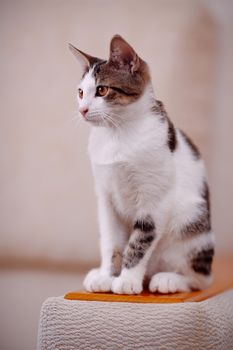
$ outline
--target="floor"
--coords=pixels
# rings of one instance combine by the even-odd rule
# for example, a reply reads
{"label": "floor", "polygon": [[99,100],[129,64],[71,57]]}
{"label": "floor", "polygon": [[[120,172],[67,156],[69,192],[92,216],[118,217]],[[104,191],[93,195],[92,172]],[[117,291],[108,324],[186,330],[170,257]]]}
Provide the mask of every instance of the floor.
{"label": "floor", "polygon": [[72,272],[62,272],[52,271],[48,272],[44,271],[4,269],[0,271],[0,350],[36,350],[37,336],[37,329],[41,305],[45,299],[51,296],[57,296],[62,295],[67,292],[81,288],[84,275]]}

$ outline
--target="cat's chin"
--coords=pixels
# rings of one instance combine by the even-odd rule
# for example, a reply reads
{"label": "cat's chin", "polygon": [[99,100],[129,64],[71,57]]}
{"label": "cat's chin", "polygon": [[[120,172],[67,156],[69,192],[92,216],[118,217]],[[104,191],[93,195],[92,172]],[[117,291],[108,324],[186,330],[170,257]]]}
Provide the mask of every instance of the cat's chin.
{"label": "cat's chin", "polygon": [[84,121],[85,122],[86,122],[95,126],[100,126],[104,124],[102,118],[100,118],[97,116],[98,117],[93,116],[91,117],[87,115],[83,116],[85,115],[81,115],[81,116]]}
{"label": "cat's chin", "polygon": [[113,125],[106,120],[98,117],[93,117],[89,118],[87,117],[83,117],[84,121],[93,126],[104,127],[112,127]]}
{"label": "cat's chin", "polygon": [[86,122],[94,126],[105,126],[105,124],[102,119],[96,119],[98,118],[94,119],[95,118],[90,119],[86,118],[85,121]]}

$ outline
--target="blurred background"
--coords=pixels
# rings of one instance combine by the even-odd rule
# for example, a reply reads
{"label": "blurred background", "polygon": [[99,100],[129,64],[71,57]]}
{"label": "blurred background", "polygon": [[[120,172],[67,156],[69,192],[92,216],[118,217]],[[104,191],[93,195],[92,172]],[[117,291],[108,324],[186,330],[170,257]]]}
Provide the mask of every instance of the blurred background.
{"label": "blurred background", "polygon": [[80,67],[66,47],[69,42],[92,55],[103,58],[108,57],[110,39],[116,33],[121,34],[135,49],[141,57],[149,63],[157,98],[164,101],[169,115],[176,125],[189,133],[201,150],[207,165],[212,195],[212,218],[217,241],[218,254],[230,253],[233,248],[233,217],[232,213],[233,183],[233,164],[232,160],[233,142],[233,2],[225,0],[146,0],[142,1],[128,0],[0,0],[0,25],[1,47],[0,70],[1,83],[0,90],[0,182],[1,186],[0,213],[0,350],[29,350],[36,348],[37,326],[41,304],[49,296],[61,295],[68,291],[80,288],[85,271],[99,263],[97,216],[92,175],[87,153],[89,125],[78,122],[76,100],[76,87],[81,75]]}

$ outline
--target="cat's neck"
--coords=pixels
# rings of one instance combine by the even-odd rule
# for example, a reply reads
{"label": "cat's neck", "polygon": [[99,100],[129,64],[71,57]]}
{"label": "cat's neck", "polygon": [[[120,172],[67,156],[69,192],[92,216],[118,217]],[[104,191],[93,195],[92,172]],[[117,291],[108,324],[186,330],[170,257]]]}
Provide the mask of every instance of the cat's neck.
{"label": "cat's neck", "polygon": [[90,137],[89,144],[89,151],[92,161],[99,164],[107,164],[125,160],[130,158],[130,157],[143,152],[144,149],[147,153],[149,149],[156,149],[161,150],[164,145],[164,141],[166,129],[158,116],[155,115],[152,109],[155,100],[154,95],[152,95],[153,90],[147,90],[143,96],[136,103],[132,104],[125,109],[126,116],[122,115],[124,123],[118,127],[93,127]]}
{"label": "cat's neck", "polygon": [[135,102],[131,104],[126,107],[122,114],[122,118],[123,122],[122,125],[124,129],[129,128],[131,129],[140,126],[143,121],[142,115],[144,119],[152,114],[152,107],[156,100],[155,99],[153,88],[151,84],[148,84],[142,96]]}
{"label": "cat's neck", "polygon": [[156,127],[156,124],[160,122],[158,117],[154,114],[153,108],[156,104],[156,100],[154,94],[153,87],[149,83],[145,90],[143,95],[135,102],[123,108],[119,108],[118,115],[119,113],[120,118],[116,120],[114,124],[110,124],[105,126],[99,127],[94,126],[91,133],[96,138],[108,140],[119,143],[120,142],[126,143],[131,142],[135,142],[135,139],[142,140],[146,137],[150,135]]}

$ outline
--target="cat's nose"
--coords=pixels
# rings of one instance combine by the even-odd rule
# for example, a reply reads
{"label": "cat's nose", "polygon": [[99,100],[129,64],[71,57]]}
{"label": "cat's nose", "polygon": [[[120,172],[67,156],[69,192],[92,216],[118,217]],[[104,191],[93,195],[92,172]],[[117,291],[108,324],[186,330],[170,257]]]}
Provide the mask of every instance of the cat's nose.
{"label": "cat's nose", "polygon": [[88,112],[88,108],[84,107],[86,108],[81,108],[79,109],[80,113],[84,116],[82,117],[86,117],[86,116]]}

